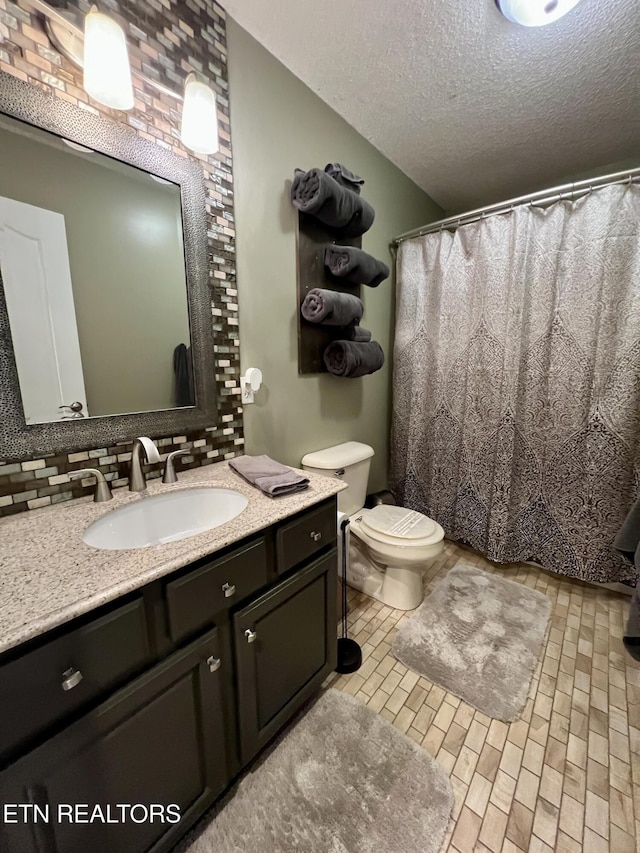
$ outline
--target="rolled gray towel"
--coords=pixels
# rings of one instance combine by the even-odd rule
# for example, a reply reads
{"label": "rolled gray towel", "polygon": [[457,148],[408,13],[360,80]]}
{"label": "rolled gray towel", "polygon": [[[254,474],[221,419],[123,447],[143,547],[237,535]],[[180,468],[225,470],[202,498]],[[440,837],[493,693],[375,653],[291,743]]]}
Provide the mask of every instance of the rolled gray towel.
{"label": "rolled gray towel", "polygon": [[309,479],[299,474],[292,469],[272,459],[268,455],[250,456],[245,455],[230,460],[229,465],[248,482],[258,488],[269,497],[275,497],[300,491],[306,489],[309,484]]}
{"label": "rolled gray towel", "polygon": [[359,342],[344,340],[339,340],[331,343],[324,351],[323,358],[328,371],[333,375],[352,378],[360,377],[374,372],[380,369],[384,363],[384,354],[380,344],[374,341],[366,342]]}
{"label": "rolled gray towel", "polygon": [[349,327],[346,331],[350,332],[349,333],[349,340],[356,342],[369,342],[371,339],[371,332],[357,325]]}
{"label": "rolled gray towel", "polygon": [[325,250],[324,263],[331,273],[353,283],[376,287],[389,276],[389,268],[382,262],[360,249],[354,247],[331,244],[327,246]]}
{"label": "rolled gray towel", "polygon": [[362,301],[354,295],[318,288],[314,288],[308,292],[301,307],[302,316],[309,322],[335,326],[345,326],[358,323],[363,314],[364,308]]}
{"label": "rolled gray towel", "polygon": [[375,218],[374,208],[353,191],[344,187],[323,170],[315,168],[306,172],[296,170],[291,190],[291,199],[294,206],[303,213],[310,214],[330,228],[337,230],[344,236],[353,237],[360,236],[370,228]]}
{"label": "rolled gray towel", "polygon": [[325,171],[339,183],[354,192],[360,195],[360,188],[365,183],[364,179],[354,173],[339,163],[330,163],[325,166]]}

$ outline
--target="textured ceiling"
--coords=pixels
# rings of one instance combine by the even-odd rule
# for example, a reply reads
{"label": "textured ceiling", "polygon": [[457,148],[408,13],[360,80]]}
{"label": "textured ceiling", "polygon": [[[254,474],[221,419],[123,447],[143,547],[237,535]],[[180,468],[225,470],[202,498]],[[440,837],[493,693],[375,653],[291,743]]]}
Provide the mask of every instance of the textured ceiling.
{"label": "textured ceiling", "polygon": [[348,122],[447,210],[455,212],[551,186],[565,179],[612,164],[640,163],[640,0],[584,0],[564,18],[543,28],[525,28],[508,22],[497,10],[493,0],[265,0],[222,0],[229,14]]}

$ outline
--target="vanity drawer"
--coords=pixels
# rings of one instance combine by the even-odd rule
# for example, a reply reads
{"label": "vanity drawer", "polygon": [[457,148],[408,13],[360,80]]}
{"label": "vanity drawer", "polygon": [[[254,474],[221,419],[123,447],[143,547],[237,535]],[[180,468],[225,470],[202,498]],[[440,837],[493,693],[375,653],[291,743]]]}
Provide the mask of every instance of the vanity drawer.
{"label": "vanity drawer", "polygon": [[268,580],[266,541],[261,538],[217,560],[209,562],[178,579],[166,584],[166,594],[170,636],[174,642],[178,642],[202,628],[211,624],[216,614],[232,606],[265,585]]}
{"label": "vanity drawer", "polygon": [[12,661],[0,665],[0,757],[42,730],[119,685],[144,667],[151,659],[143,600],[139,598],[103,616],[52,640]]}
{"label": "vanity drawer", "polygon": [[282,574],[327,547],[335,544],[337,537],[337,513],[335,501],[331,502],[306,513],[297,519],[282,526],[278,530],[276,536],[277,571]]}

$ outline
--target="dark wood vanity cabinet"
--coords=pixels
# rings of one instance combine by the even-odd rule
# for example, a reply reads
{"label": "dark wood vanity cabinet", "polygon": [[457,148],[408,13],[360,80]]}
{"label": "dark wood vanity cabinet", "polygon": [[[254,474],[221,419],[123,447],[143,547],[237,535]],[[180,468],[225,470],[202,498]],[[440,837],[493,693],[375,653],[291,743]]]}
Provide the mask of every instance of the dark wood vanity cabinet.
{"label": "dark wood vanity cabinet", "polygon": [[[10,755],[0,767],[0,850],[9,853],[156,853],[167,852],[251,760],[313,694],[336,665],[336,599],[335,498],[249,539],[145,588],[124,605],[118,602],[92,622],[89,616],[23,653],[0,659],[0,704],[10,699],[12,726],[0,731],[0,755]],[[70,697],[83,681],[66,691],[51,674],[68,660],[99,670],[92,638],[100,637],[104,670],[113,680],[122,671],[140,673],[106,696],[96,672],[88,685],[98,702],[61,722],[60,697],[55,688]],[[281,532],[286,527],[298,536],[311,522],[310,532],[324,535],[303,540],[299,560],[287,534],[287,561],[296,567],[282,574]],[[28,726],[19,719],[20,701],[34,703],[39,680],[49,689],[53,707],[42,706],[28,717]],[[1,820],[5,805],[28,805],[28,819],[12,810],[17,822]],[[16,732],[28,746],[15,754]],[[315,529],[333,513],[334,527]],[[140,613],[147,614],[143,631],[139,627]],[[124,643],[133,662],[128,671]],[[85,638],[76,650],[72,638]],[[96,805],[101,811],[88,823]],[[119,620],[122,631],[110,630]],[[68,714],[76,707],[69,697]],[[147,665],[140,674],[141,656]]]}
{"label": "dark wood vanity cabinet", "polygon": [[[32,853],[63,853],[167,850],[182,834],[184,822],[191,822],[220,795],[228,781],[224,756],[225,726],[220,693],[222,670],[216,629],[173,655],[0,774],[0,804],[31,803],[39,807],[39,815],[48,815],[48,822],[8,823],[0,827],[0,850]],[[179,824],[167,822],[167,804],[177,804],[183,817]],[[95,804],[100,806],[102,816],[89,823]],[[156,805],[154,820],[143,820],[152,804]],[[71,810],[80,806],[80,813]]]}

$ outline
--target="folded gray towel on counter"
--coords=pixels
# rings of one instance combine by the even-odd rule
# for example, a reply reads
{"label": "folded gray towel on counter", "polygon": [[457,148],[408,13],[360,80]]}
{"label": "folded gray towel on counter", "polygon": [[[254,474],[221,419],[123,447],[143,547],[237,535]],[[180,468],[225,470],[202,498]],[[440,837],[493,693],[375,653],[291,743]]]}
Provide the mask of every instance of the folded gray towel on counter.
{"label": "folded gray towel on counter", "polygon": [[325,166],[325,171],[339,183],[344,186],[359,194],[361,186],[365,183],[364,179],[354,173],[339,163],[330,163]]}
{"label": "folded gray towel on counter", "polygon": [[362,302],[356,295],[318,288],[314,288],[308,292],[301,307],[302,316],[309,322],[335,326],[346,326],[357,323],[363,315],[364,307]]}
{"label": "folded gray towel on counter", "polygon": [[272,459],[268,455],[250,456],[245,455],[230,460],[229,465],[248,482],[258,488],[269,497],[275,497],[300,491],[308,488],[309,480],[292,469]]}
{"label": "folded gray towel on counter", "polygon": [[369,342],[371,339],[371,332],[357,325],[353,325],[355,326],[348,327],[347,331],[349,335],[349,340],[356,342]]}
{"label": "folded gray towel on counter", "polygon": [[[629,512],[613,543],[615,548],[623,553],[628,560],[633,563],[636,570],[640,572],[640,497]],[[640,661],[640,581],[638,581],[632,597],[629,615],[623,637],[623,641],[626,649],[633,658]]]}
{"label": "folded gray towel on counter", "polygon": [[353,283],[376,287],[389,276],[389,268],[382,262],[360,249],[349,246],[342,246],[333,244],[327,246],[325,250],[324,263],[331,273]]}
{"label": "folded gray towel on counter", "polygon": [[328,371],[335,376],[354,378],[370,374],[380,369],[384,363],[384,354],[380,344],[374,341],[359,342],[344,340],[339,340],[331,343],[324,351],[323,358]]}
{"label": "folded gray towel on counter", "polygon": [[375,218],[374,209],[363,199],[350,189],[345,188],[332,177],[321,169],[315,168],[305,172],[297,169],[291,188],[291,199],[294,206],[303,213],[310,214],[330,228],[337,230],[345,236],[352,237],[360,236],[370,228]]}

